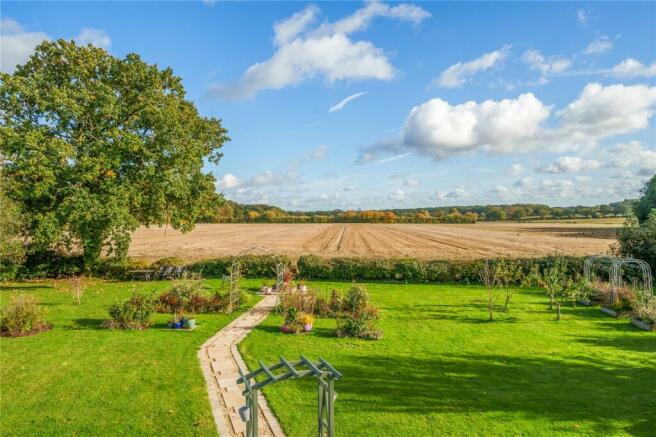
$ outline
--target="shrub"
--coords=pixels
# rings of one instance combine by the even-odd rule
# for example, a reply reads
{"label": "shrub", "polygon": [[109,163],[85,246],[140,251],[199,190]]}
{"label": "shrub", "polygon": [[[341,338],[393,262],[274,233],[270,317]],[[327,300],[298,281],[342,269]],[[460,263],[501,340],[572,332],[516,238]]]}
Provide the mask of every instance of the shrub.
{"label": "shrub", "polygon": [[619,251],[621,255],[634,257],[645,261],[650,264],[652,270],[656,272],[656,211],[655,209],[642,224],[638,225],[637,221],[633,218],[627,219],[624,227],[619,229],[617,233],[619,245]]}
{"label": "shrub", "polygon": [[377,309],[369,304],[370,299],[366,287],[356,284],[351,287],[343,301],[341,307],[342,313],[337,322],[337,328],[334,334],[339,337],[354,337],[368,339],[377,339],[382,338],[382,332],[376,328],[375,323],[379,316]]}
{"label": "shrub", "polygon": [[170,289],[158,297],[156,304],[156,311],[162,313],[170,313],[175,315],[182,314],[192,314],[224,311],[228,304],[229,297],[221,294],[217,292],[211,295],[206,294],[202,280],[196,275],[185,275],[180,279],[174,280]]}
{"label": "shrub", "polygon": [[365,287],[360,285],[353,285],[349,290],[343,302],[342,306],[342,310],[347,312],[354,313],[358,313],[364,310],[369,304],[370,299],[367,291]]}
{"label": "shrub", "polygon": [[142,330],[147,328],[151,324],[150,317],[153,307],[152,299],[147,296],[140,294],[133,294],[129,299],[121,303],[114,303],[109,309],[109,314],[112,319],[106,322],[105,326],[111,329],[125,329]]}
{"label": "shrub", "polygon": [[649,296],[641,296],[634,304],[634,310],[633,312],[635,316],[644,322],[652,324],[656,324],[656,298]]}
{"label": "shrub", "polygon": [[[236,259],[240,260],[241,266],[240,271],[242,276],[248,278],[274,277],[276,273],[276,260],[273,256],[267,255],[247,255],[238,257],[226,257],[200,261],[191,264],[187,266],[189,271],[193,272],[200,273],[205,277],[212,277],[219,278],[230,274],[230,269],[233,263]],[[290,260],[284,256],[278,256],[278,260],[286,265],[291,265]]]}
{"label": "shrub", "polygon": [[337,321],[337,328],[334,334],[339,337],[353,337],[367,339],[378,339],[382,338],[382,331],[375,328],[375,322],[379,317],[377,308],[372,307],[367,307],[356,313],[351,313]]}
{"label": "shrub", "polygon": [[4,335],[13,337],[27,335],[49,329],[50,325],[45,322],[42,318],[42,312],[38,305],[38,301],[33,296],[20,294],[11,298],[8,304],[0,310],[0,332]]}

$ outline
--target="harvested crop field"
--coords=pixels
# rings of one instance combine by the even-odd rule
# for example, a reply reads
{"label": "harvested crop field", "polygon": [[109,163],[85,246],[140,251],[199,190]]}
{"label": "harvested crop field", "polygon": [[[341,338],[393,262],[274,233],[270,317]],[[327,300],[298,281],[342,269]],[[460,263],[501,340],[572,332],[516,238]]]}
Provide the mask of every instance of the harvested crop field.
{"label": "harvested crop field", "polygon": [[186,234],[162,228],[141,228],[134,233],[129,255],[136,258],[155,259],[171,256],[177,256],[186,260],[195,260],[237,254],[246,249],[258,246],[266,247],[276,254],[284,254],[294,258],[307,253],[324,257],[370,257],[393,258],[408,256],[425,259],[457,259],[461,260],[503,256],[518,257],[542,256],[560,251],[566,254],[579,255],[605,253],[616,240],[615,230],[621,224],[621,220],[588,220],[576,222],[509,223],[447,224],[200,224],[190,233]]}

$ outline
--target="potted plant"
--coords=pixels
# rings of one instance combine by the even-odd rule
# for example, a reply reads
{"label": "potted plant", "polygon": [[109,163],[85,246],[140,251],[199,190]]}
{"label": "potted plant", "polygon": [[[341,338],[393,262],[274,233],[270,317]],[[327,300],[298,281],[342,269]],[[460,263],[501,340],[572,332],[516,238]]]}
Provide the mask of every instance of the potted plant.
{"label": "potted plant", "polygon": [[285,321],[284,325],[280,327],[281,332],[288,333],[295,333],[299,332],[302,327],[300,320],[300,315],[298,309],[294,307],[290,307],[286,310],[285,317]]}
{"label": "potted plant", "polygon": [[260,290],[261,293],[266,295],[270,295],[271,294],[273,290],[272,286],[268,283],[264,283]]}
{"label": "potted plant", "polygon": [[303,331],[305,332],[309,332],[312,330],[314,318],[312,314],[309,314],[305,313],[301,315],[300,320],[303,326]]}
{"label": "potted plant", "polygon": [[185,317],[183,320],[183,327],[190,330],[195,328],[196,326],[196,322],[195,315],[190,315],[189,317]]}

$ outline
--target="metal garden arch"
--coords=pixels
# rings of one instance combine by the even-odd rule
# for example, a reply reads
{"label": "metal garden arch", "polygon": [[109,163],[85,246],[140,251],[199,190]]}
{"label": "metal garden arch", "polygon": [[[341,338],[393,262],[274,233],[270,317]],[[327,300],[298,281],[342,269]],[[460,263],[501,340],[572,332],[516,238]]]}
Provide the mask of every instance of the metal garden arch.
{"label": "metal garden arch", "polygon": [[651,268],[647,262],[631,257],[619,258],[615,267],[616,271],[615,275],[618,279],[617,280],[618,285],[621,285],[622,272],[622,267],[627,266],[634,266],[638,268],[642,275],[642,287],[645,294],[653,295]]}
{"label": "metal garden arch", "polygon": [[240,282],[242,274],[242,262],[244,257],[251,254],[262,253],[272,258],[275,264],[276,274],[276,288],[279,289],[284,281],[284,264],[280,258],[268,248],[263,246],[256,246],[242,250],[235,258],[231,265],[229,275],[223,279],[228,280],[229,288],[229,295],[228,312],[230,313],[239,307],[239,301],[241,293],[240,286]]}
{"label": "metal garden arch", "polygon": [[619,263],[618,258],[604,255],[594,255],[586,258],[584,262],[584,274],[587,283],[591,285],[595,266],[605,261],[606,262],[610,261],[610,264],[608,272],[609,276],[609,282],[613,288],[619,286],[619,280],[617,267]]}
{"label": "metal garden arch", "polygon": [[[242,392],[246,400],[246,404],[239,409],[240,418],[246,423],[246,437],[258,437],[258,391],[271,384],[290,379],[298,379],[309,376],[318,378],[318,436],[334,437],[334,404],[336,397],[334,389],[334,381],[341,379],[342,375],[326,361],[322,357],[316,364],[301,355],[300,360],[292,363],[281,356],[279,362],[268,367],[260,361],[260,367],[256,370],[245,375],[239,368],[240,376],[237,380],[237,384],[244,384],[245,388]],[[254,379],[259,376],[267,376],[259,382]]]}

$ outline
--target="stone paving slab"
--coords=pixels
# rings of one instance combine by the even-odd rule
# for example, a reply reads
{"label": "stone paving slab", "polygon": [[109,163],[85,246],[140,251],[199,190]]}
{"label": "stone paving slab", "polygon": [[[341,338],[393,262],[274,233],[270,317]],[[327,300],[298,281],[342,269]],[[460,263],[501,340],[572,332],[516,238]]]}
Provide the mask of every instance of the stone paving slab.
{"label": "stone paving slab", "polygon": [[[206,382],[213,416],[220,436],[230,437],[243,436],[245,431],[245,424],[239,416],[238,409],[245,402],[242,394],[243,386],[236,383],[240,367],[245,374],[248,370],[237,348],[237,344],[272,311],[276,303],[276,295],[267,295],[259,303],[226,326],[203,344],[199,350],[198,355]],[[268,406],[265,398],[260,391],[258,398],[259,408],[259,436],[274,437],[284,437],[284,433],[279,423]]]}

